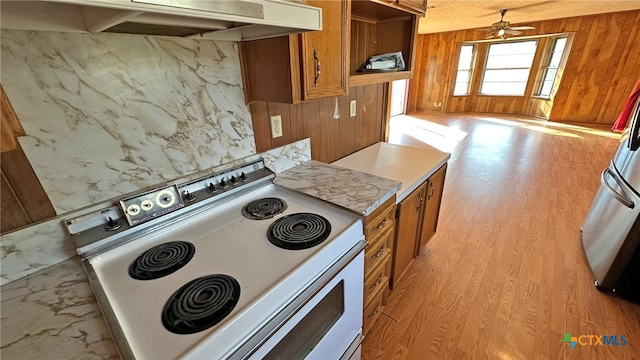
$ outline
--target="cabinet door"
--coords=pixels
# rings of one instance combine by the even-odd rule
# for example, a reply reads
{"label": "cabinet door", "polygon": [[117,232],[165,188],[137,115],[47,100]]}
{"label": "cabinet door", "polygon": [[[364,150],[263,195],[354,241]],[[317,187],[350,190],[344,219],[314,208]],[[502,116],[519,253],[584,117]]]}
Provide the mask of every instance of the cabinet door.
{"label": "cabinet door", "polygon": [[423,215],[421,232],[419,240],[419,246],[416,247],[416,256],[420,250],[431,238],[435,234],[438,220],[443,188],[447,165],[445,164],[430,177],[426,182],[426,202]]}
{"label": "cabinet door", "polygon": [[398,205],[399,216],[396,223],[396,238],[394,252],[392,278],[391,286],[394,287],[398,280],[403,274],[411,262],[414,257],[417,237],[419,230],[420,221],[422,212],[422,206],[424,202],[426,190],[426,185],[422,184],[401,202]]}
{"label": "cabinet door", "polygon": [[350,1],[345,0],[337,1],[307,0],[306,4],[322,8],[322,17],[323,27],[321,31],[306,32],[302,34],[302,41],[303,87],[303,99],[307,100],[347,94],[349,38],[349,26],[348,15],[350,11]]}

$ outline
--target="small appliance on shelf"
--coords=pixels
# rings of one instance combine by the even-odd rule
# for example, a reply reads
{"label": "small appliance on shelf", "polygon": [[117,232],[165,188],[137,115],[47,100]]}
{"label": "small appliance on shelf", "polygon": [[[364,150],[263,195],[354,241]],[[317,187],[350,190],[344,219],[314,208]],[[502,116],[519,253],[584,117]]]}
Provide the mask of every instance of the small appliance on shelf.
{"label": "small appliance on shelf", "polygon": [[367,60],[366,64],[358,71],[362,72],[377,72],[396,71],[400,71],[405,70],[406,66],[403,57],[402,52],[396,52],[392,53],[387,53],[373,56]]}

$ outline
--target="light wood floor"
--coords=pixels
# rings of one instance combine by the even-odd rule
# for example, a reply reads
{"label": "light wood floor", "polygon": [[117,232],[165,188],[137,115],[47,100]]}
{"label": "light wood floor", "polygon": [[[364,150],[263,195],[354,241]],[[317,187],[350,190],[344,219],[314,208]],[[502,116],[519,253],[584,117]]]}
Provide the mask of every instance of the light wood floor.
{"label": "light wood floor", "polygon": [[[481,114],[473,115],[411,114],[426,120],[393,118],[390,142],[420,147],[427,140],[452,153],[445,184],[438,231],[391,294],[383,314],[363,341],[363,359],[460,359],[469,358],[516,359],[640,359],[640,306],[600,292],[593,285],[594,280],[584,257],[580,236],[580,227],[599,184],[599,175],[607,165],[618,145],[617,135],[603,130],[594,130],[573,126],[562,127],[522,118]],[[575,335],[627,335],[627,346],[577,346],[572,350],[561,342],[566,332]]]}

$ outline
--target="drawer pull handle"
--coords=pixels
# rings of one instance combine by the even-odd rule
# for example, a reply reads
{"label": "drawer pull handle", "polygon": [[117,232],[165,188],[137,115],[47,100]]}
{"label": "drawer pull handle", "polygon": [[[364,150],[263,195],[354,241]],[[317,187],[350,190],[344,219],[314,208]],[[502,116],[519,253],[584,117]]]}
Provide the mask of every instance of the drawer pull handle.
{"label": "drawer pull handle", "polygon": [[384,274],[380,274],[376,282],[374,283],[369,286],[369,289],[373,289],[374,288],[380,284],[382,283],[383,277]]}
{"label": "drawer pull handle", "polygon": [[375,254],[371,256],[370,255],[370,260],[373,260],[379,257],[383,254],[384,254],[384,250],[385,246],[383,245],[382,245],[379,251]]}
{"label": "drawer pull handle", "polygon": [[367,316],[367,320],[368,319],[374,316],[378,313],[379,313],[381,306],[381,305],[382,304],[378,303],[375,310]]}
{"label": "drawer pull handle", "polygon": [[384,219],[380,224],[380,225],[371,229],[371,232],[374,232],[380,230],[384,228],[388,222],[388,220],[389,219],[385,218]]}

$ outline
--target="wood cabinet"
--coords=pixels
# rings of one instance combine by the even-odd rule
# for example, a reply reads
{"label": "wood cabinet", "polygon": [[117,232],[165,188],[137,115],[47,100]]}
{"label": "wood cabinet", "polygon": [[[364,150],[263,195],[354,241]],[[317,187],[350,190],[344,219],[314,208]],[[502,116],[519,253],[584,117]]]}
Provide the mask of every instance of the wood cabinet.
{"label": "wood cabinet", "polygon": [[425,183],[425,195],[426,202],[424,206],[420,235],[418,239],[415,253],[416,257],[422,249],[436,232],[445,177],[447,166],[446,164],[433,174]]}
{"label": "wood cabinet", "polygon": [[[246,103],[258,101],[295,104],[303,101],[343,95],[352,87],[411,78],[413,74],[417,33],[419,16],[424,13],[418,5],[423,0],[345,0],[337,1],[307,0],[308,4],[323,9],[323,30],[267,39],[243,42],[239,44]],[[406,70],[390,72],[372,72],[362,71],[368,59],[377,54],[402,52]]]}
{"label": "wood cabinet", "polygon": [[445,164],[410,194],[398,204],[396,223],[396,238],[394,243],[391,280],[390,285],[392,289],[404,275],[421,249],[430,239],[436,231],[447,165]]}
{"label": "wood cabinet", "polygon": [[394,252],[391,286],[393,288],[412,262],[415,256],[416,239],[418,238],[422,216],[422,206],[424,202],[426,185],[424,183],[415,190],[398,204],[398,212],[396,238]]}
{"label": "wood cabinet", "polygon": [[393,256],[394,241],[395,237],[395,228],[396,198],[394,196],[365,218],[365,238],[368,244],[365,248],[364,279],[363,304],[364,308],[363,317],[363,336],[367,333],[373,324],[379,317],[384,307],[389,287],[389,280],[392,272],[391,263]]}
{"label": "wood cabinet", "polygon": [[307,5],[322,8],[323,30],[268,39],[240,42],[240,53],[246,102],[262,101],[286,103],[298,103],[302,101],[347,94],[348,84],[348,76],[347,67],[349,55],[349,18],[351,1],[346,0],[336,1],[306,0]]}
{"label": "wood cabinet", "polygon": [[413,11],[418,14],[422,15],[426,13],[427,5],[427,0],[396,0],[396,3],[399,7]]}
{"label": "wood cabinet", "polygon": [[370,0],[376,2],[405,11],[413,13],[419,15],[424,15],[426,11],[427,5],[427,0]]}

